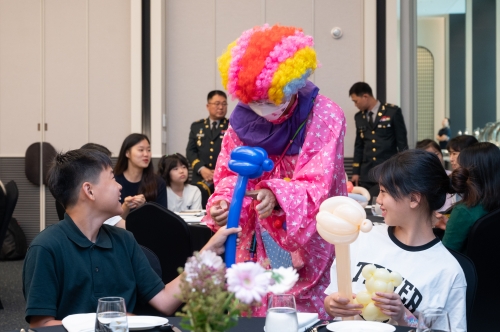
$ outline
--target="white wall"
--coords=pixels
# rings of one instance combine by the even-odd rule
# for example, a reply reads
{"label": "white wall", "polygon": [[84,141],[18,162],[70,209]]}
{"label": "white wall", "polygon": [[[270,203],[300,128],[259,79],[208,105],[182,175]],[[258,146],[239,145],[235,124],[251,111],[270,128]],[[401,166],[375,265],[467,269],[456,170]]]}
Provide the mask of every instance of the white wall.
{"label": "white wall", "polygon": [[[116,155],[125,136],[140,128],[140,54],[137,50],[141,39],[135,32],[140,26],[140,0],[80,0],[76,1],[56,0],[0,0],[0,157],[23,156],[29,144],[44,139],[60,150],[76,148],[89,141],[106,145]],[[163,23],[156,21],[154,29],[165,29],[153,39],[152,52],[162,51],[164,55],[152,54],[152,60],[156,63],[165,58],[164,75],[152,75],[163,81],[159,85],[161,92],[153,91],[153,103],[162,111],[152,110],[153,155],[176,152],[185,153],[190,123],[206,116],[206,95],[210,90],[222,88],[215,61],[228,44],[239,36],[242,31],[265,22],[299,26],[314,37],[318,58],[322,65],[311,79],[320,87],[322,93],[336,102],[344,109],[348,123],[345,148],[345,156],[352,156],[354,143],[353,116],[356,110],[348,96],[348,89],[356,81],[364,80],[364,74],[374,68],[365,68],[372,62],[364,53],[364,23],[367,18],[373,23],[374,13],[365,11],[370,0],[260,0],[171,0],[167,1],[155,0],[152,4],[164,12]],[[161,137],[162,114],[166,109],[167,151],[163,151],[160,143]],[[345,35],[338,40],[333,39],[330,34],[332,27],[340,27]],[[38,123],[48,125],[48,131],[37,131]],[[232,110],[237,102],[230,100],[228,109]]]}
{"label": "white wall", "polygon": [[[320,87],[320,92],[339,104],[345,111],[348,122],[345,144],[345,156],[352,156],[355,136],[353,115],[357,111],[348,95],[348,90],[353,83],[363,80],[364,70],[364,0],[343,1],[339,0],[264,0],[260,1],[250,0],[240,1],[222,0],[182,0],[184,1],[166,1],[166,87],[167,139],[167,153],[177,152],[185,154],[190,124],[194,121],[208,116],[206,109],[206,95],[210,90],[222,88],[215,58],[222,54],[227,45],[238,37],[245,30],[264,23],[290,25],[302,27],[306,33],[314,37],[318,58],[322,65],[310,80]],[[336,40],[331,37],[330,32],[333,27],[340,27],[343,31],[343,38]],[[228,117],[237,101],[229,100]],[[161,126],[161,118],[152,119],[152,126]]]}
{"label": "white wall", "polygon": [[[82,0],[78,1],[56,0],[0,0],[0,157],[24,156],[25,150],[30,144],[43,139],[59,150],[75,149],[90,141],[102,144],[117,154],[124,137],[130,133],[130,70],[130,2],[122,0]],[[47,123],[47,131],[38,131],[38,123]]]}

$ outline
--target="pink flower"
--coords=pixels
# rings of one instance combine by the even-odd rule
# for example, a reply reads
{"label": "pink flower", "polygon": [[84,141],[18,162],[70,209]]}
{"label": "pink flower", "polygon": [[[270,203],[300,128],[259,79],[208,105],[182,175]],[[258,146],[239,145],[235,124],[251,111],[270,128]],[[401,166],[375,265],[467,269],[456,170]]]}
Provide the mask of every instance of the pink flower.
{"label": "pink flower", "polygon": [[267,289],[270,283],[271,275],[270,273],[266,273],[266,270],[260,265],[253,262],[244,262],[246,263],[233,264],[231,268],[227,269],[226,275],[228,287],[228,290],[235,293],[235,297],[245,304],[250,304],[254,301],[261,302],[262,297],[267,294]]}
{"label": "pink flower", "polygon": [[199,257],[200,257],[201,264],[203,264],[210,268],[215,270],[219,269],[222,265],[223,263],[222,258],[212,251],[207,250],[209,251],[204,251],[200,253]]}

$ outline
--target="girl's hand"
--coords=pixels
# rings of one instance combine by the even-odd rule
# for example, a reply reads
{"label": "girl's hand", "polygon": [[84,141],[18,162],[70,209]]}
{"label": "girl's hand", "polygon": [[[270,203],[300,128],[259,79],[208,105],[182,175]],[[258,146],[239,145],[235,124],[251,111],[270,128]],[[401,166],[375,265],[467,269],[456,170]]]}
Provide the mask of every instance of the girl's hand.
{"label": "girl's hand", "polygon": [[142,205],[146,202],[146,200],[143,194],[140,194],[135,196],[134,195],[133,199],[136,206],[135,206],[136,208],[141,206]]}
{"label": "girl's hand", "polygon": [[[340,296],[340,294],[336,292],[331,294],[325,298],[324,302],[324,306],[326,311],[330,316],[335,317],[349,317],[361,314],[363,305],[350,303],[348,299]],[[355,294],[353,294],[353,298],[355,298]]]}
{"label": "girl's hand", "polygon": [[260,219],[264,219],[270,216],[277,202],[274,194],[271,190],[267,189],[261,189],[257,190],[256,189],[257,195],[255,199],[260,202],[256,207],[257,212]]}
{"label": "girl's hand", "polygon": [[129,196],[124,199],[124,203],[123,204],[130,210],[136,207],[136,204],[134,200],[134,196]]}
{"label": "girl's hand", "polygon": [[229,211],[229,205],[226,201],[222,200],[220,201],[214,202],[209,212],[212,219],[219,226],[223,226],[227,224],[227,220]]}
{"label": "girl's hand", "polygon": [[404,318],[405,318],[405,313],[406,309],[403,304],[399,295],[395,293],[391,293],[375,292],[376,296],[372,297],[372,299],[375,303],[374,302],[375,306],[379,308],[384,314],[390,317],[394,320],[400,325],[406,325]]}

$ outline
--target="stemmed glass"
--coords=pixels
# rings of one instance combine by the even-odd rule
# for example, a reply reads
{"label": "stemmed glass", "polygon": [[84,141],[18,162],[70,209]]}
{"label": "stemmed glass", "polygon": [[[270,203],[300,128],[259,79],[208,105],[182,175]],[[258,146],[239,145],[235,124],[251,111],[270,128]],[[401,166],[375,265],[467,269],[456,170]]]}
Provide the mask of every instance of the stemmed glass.
{"label": "stemmed glass", "polygon": [[266,316],[265,327],[265,332],[298,332],[298,323],[296,307],[294,296],[290,294],[272,294],[269,299],[268,308]]}
{"label": "stemmed glass", "polygon": [[447,312],[441,309],[427,309],[418,314],[418,319],[417,332],[449,332],[451,331],[448,314]]}
{"label": "stemmed glass", "polygon": [[124,299],[120,297],[106,297],[98,299],[97,314],[95,328],[95,332],[129,332],[128,323],[126,313],[126,308]]}

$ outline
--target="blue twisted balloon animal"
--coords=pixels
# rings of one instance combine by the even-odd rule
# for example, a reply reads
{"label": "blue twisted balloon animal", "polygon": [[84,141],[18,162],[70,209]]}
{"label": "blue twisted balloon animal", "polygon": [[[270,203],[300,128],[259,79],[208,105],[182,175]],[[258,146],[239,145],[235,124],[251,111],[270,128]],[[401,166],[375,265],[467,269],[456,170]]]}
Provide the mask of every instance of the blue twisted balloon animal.
{"label": "blue twisted balloon animal", "polygon": [[[227,228],[234,228],[238,227],[241,211],[243,201],[246,190],[248,179],[253,179],[261,176],[264,171],[271,171],[275,164],[269,159],[266,151],[259,147],[244,147],[236,147],[231,153],[231,158],[228,164],[229,168],[234,172],[238,174],[238,176],[229,210]],[[229,267],[236,262],[236,246],[237,234],[232,234],[227,238],[225,245],[225,258],[226,266]]]}

